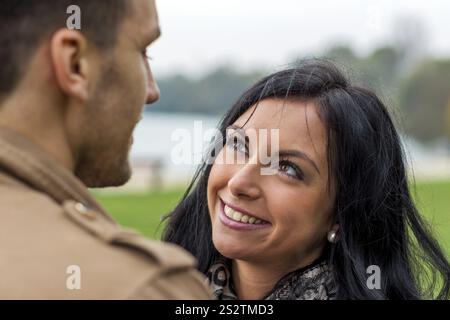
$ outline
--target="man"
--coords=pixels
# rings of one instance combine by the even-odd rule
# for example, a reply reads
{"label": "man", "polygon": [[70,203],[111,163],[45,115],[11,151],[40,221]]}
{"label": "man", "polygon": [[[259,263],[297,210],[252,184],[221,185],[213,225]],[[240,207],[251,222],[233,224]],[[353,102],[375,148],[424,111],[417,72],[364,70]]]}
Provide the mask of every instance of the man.
{"label": "man", "polygon": [[[210,295],[202,276],[195,269],[194,258],[172,245],[155,243],[117,225],[87,192],[86,187],[121,186],[131,177],[128,154],[132,141],[132,132],[140,118],[143,105],[157,101],[159,93],[151,72],[145,52],[147,47],[158,38],[160,32],[154,0],[2,0],[0,7],[0,121],[0,299],[208,299]],[[80,30],[66,27],[70,17],[70,6],[80,12]]]}

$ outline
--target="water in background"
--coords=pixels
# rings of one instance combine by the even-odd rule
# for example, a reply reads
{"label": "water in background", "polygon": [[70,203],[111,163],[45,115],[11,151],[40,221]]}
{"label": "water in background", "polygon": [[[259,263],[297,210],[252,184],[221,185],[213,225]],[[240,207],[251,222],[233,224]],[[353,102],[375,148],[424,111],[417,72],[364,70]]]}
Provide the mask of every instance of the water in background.
{"label": "water in background", "polygon": [[[200,145],[204,137],[195,134],[194,129],[197,122],[197,129],[200,120],[203,134],[209,129],[216,128],[220,118],[197,114],[167,113],[150,112],[144,114],[144,118],[138,125],[134,134],[134,142],[131,152],[131,159],[133,167],[133,177],[124,189],[147,189],[152,186],[156,188],[169,187],[176,185],[185,185],[194,174],[197,164],[193,161],[189,164],[177,164],[173,162],[172,154],[175,147],[181,144],[179,140],[172,139],[176,130],[187,130],[191,137],[192,156],[202,156],[203,150],[195,149],[194,145]],[[428,148],[410,139],[403,139],[407,152],[409,165],[413,166],[416,179],[425,180],[450,179],[450,156]],[[203,146],[209,145],[203,142]]]}
{"label": "water in background", "polygon": [[[194,157],[201,157],[204,149],[201,148],[202,140],[207,140],[207,131],[216,128],[220,119],[219,117],[212,117],[207,115],[175,113],[177,114],[150,112],[143,115],[143,119],[138,125],[134,133],[134,142],[131,151],[131,161],[134,168],[133,173],[133,177],[127,187],[142,187],[149,184],[162,184],[162,186],[168,186],[176,184],[185,183],[192,177],[197,166]],[[172,153],[175,147],[180,145],[180,140],[175,139],[174,133],[188,130],[191,138],[192,163],[174,163]],[[155,178],[151,171],[155,171],[155,166],[159,173],[159,177]],[[205,138],[197,134],[205,133]],[[203,147],[206,147],[207,143],[203,143]]]}

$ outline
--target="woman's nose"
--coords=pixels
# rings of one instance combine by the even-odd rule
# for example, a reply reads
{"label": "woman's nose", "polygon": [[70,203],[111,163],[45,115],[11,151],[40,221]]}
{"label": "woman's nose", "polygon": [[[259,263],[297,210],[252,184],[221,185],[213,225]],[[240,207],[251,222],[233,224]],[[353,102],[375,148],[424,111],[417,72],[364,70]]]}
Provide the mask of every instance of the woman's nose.
{"label": "woman's nose", "polygon": [[261,192],[259,174],[259,166],[252,164],[247,164],[238,170],[228,182],[228,187],[232,195],[239,198],[244,198],[255,199],[261,197]]}

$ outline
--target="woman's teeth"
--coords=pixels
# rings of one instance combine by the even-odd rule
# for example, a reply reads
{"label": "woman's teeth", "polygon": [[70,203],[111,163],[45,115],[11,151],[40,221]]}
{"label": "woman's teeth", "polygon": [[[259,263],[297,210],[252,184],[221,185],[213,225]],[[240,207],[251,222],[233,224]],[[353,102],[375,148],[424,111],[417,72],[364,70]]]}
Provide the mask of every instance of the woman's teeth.
{"label": "woman's teeth", "polygon": [[225,205],[224,208],[224,212],[226,216],[235,221],[243,223],[254,224],[259,224],[263,223],[263,221],[254,217],[247,215],[245,215]]}

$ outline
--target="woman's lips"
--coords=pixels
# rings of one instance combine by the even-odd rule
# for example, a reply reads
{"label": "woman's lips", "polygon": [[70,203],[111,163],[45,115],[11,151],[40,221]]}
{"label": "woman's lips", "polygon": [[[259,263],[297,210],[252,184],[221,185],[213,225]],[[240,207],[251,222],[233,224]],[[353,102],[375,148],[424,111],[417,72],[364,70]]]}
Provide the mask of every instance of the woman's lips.
{"label": "woman's lips", "polygon": [[233,220],[225,214],[225,203],[219,197],[220,203],[220,207],[219,218],[222,223],[226,226],[232,229],[237,230],[254,230],[265,229],[271,226],[271,224],[267,222],[263,222],[258,224],[254,224],[242,222],[240,222]]}

